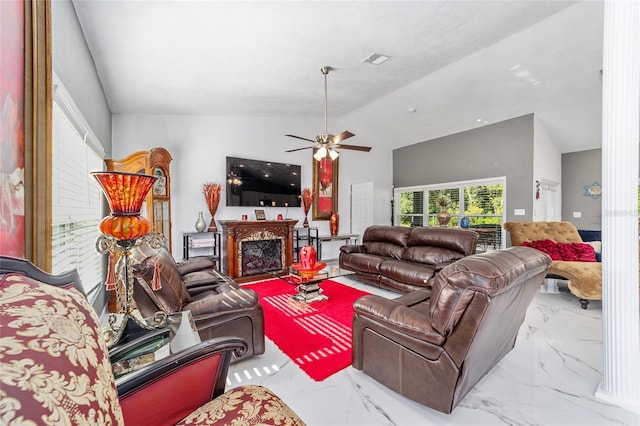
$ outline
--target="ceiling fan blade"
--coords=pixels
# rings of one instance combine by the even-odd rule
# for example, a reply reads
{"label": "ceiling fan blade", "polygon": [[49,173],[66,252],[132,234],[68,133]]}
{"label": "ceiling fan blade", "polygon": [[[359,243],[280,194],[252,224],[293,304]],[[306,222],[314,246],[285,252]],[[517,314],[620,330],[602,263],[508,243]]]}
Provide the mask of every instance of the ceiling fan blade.
{"label": "ceiling fan blade", "polygon": [[355,136],[356,135],[348,131],[344,131],[334,136],[332,142],[338,144],[336,143],[340,143],[343,140],[345,140],[351,137]]}
{"label": "ceiling fan blade", "polygon": [[305,147],[304,148],[300,148],[288,150],[284,151],[286,152],[293,152],[307,149],[311,149],[315,147]]}
{"label": "ceiling fan blade", "polygon": [[355,150],[359,151],[368,152],[371,150],[371,147],[359,146],[351,145],[335,144],[334,147],[335,148],[351,150]]}
{"label": "ceiling fan blade", "polygon": [[287,134],[285,136],[294,138],[304,140],[309,142],[316,143],[316,142],[317,141],[306,138],[294,135]]}

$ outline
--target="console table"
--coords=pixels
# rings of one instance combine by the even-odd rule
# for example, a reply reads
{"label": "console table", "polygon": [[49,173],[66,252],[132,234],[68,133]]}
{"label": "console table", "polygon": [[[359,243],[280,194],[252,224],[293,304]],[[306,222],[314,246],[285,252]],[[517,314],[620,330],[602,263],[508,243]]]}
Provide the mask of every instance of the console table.
{"label": "console table", "polygon": [[323,242],[341,241],[345,241],[346,244],[356,244],[359,237],[359,234],[341,234],[343,235],[331,236],[310,236],[310,240],[317,248],[318,259],[322,261],[322,246]]}

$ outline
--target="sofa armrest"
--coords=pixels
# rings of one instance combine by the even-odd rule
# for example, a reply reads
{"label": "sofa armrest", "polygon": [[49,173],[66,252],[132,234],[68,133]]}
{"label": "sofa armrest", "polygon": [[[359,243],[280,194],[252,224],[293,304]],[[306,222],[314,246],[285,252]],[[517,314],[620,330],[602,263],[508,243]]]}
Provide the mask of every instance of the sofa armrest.
{"label": "sofa armrest", "polygon": [[367,253],[367,248],[363,245],[344,245],[340,247],[340,252],[345,254],[354,253]]}
{"label": "sofa armrest", "polygon": [[436,345],[442,345],[445,340],[443,336],[431,326],[430,317],[419,312],[410,306],[423,302],[430,298],[430,291],[424,290],[417,290],[393,300],[388,299],[375,295],[364,296],[356,300],[353,307],[356,315],[363,316],[388,328],[417,339],[423,341]]}
{"label": "sofa armrest", "polygon": [[175,424],[196,409],[224,392],[228,370],[232,355],[240,356],[248,349],[245,340],[234,337],[224,337],[209,340],[160,360],[131,374],[116,380],[119,398],[126,424]]}
{"label": "sofa armrest", "polygon": [[259,304],[259,296],[254,290],[242,288],[230,288],[215,294],[210,294],[210,292],[206,292],[196,295],[189,304],[184,306],[184,310],[190,310],[196,321],[201,321],[205,319],[214,318],[229,312],[237,312],[255,309]]}

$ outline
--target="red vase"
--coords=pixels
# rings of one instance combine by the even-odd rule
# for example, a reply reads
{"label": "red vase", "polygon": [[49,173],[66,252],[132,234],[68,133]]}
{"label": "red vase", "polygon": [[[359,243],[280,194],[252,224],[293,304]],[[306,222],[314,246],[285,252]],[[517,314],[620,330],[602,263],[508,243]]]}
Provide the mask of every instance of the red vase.
{"label": "red vase", "polygon": [[339,214],[336,212],[332,212],[330,216],[329,223],[331,236],[335,237],[336,236],[338,235],[339,225]]}
{"label": "red vase", "polygon": [[299,258],[302,268],[306,270],[310,270],[314,268],[316,264],[317,258],[317,254],[315,248],[312,246],[304,246],[300,248]]}

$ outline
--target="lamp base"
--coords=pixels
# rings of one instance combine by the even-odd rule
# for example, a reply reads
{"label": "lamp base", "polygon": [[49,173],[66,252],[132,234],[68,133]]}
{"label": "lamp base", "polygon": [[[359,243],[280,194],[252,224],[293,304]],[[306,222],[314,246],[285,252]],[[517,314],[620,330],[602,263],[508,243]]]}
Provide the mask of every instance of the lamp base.
{"label": "lamp base", "polygon": [[[110,314],[108,318],[109,326],[103,329],[103,336],[109,349],[119,344],[122,344],[134,339],[147,332],[155,329],[167,327],[167,315],[159,311],[154,317],[144,319],[137,316],[132,313]],[[118,324],[119,317],[121,319]]]}

